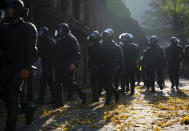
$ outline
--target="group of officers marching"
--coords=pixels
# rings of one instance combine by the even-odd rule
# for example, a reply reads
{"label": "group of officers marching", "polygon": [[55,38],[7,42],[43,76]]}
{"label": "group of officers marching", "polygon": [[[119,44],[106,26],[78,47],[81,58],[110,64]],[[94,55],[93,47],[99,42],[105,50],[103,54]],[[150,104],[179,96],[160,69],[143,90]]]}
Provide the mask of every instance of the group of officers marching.
{"label": "group of officers marching", "polygon": [[[67,94],[67,101],[73,100],[73,95],[75,91],[82,101],[82,104],[86,104],[87,100],[86,94],[81,89],[78,83],[77,76],[77,70],[80,64],[80,46],[77,40],[70,31],[68,24],[64,23],[59,24],[56,28],[55,33],[56,40],[51,37],[48,28],[44,26],[37,30],[34,24],[24,21],[22,18],[28,14],[28,10],[24,5],[23,1],[19,0],[14,0],[7,3],[6,10],[6,22],[3,22],[0,27],[0,86],[0,97],[4,102],[8,111],[7,122],[5,131],[14,131],[18,113],[24,113],[26,117],[26,124],[30,124],[33,120],[33,115],[36,109],[36,106],[23,100],[23,84],[30,76],[32,71],[37,69],[33,64],[40,56],[42,63],[42,70],[40,78],[40,87],[38,103],[44,103],[45,89],[49,86],[52,99],[52,104],[56,107],[60,107],[64,106],[63,101],[63,89]],[[145,48],[138,44],[134,43],[134,38],[132,34],[124,33],[119,36],[119,43],[114,42],[114,33],[112,29],[105,29],[101,34],[97,31],[93,31],[88,37],[88,69],[90,76],[92,91],[92,102],[98,102],[104,89],[106,92],[106,105],[110,105],[113,94],[116,102],[119,100],[120,93],[130,93],[132,96],[135,92],[135,80],[138,75],[142,76],[144,84],[152,93],[155,92],[155,80],[162,91],[163,90],[164,84],[164,71],[165,65],[168,65],[169,76],[172,84],[171,88],[179,89],[179,73],[180,63],[184,55],[182,47],[178,38],[174,37],[170,37],[170,45],[164,50],[157,44],[159,39],[155,36],[151,36],[149,42],[149,46]],[[186,47],[185,52],[189,54],[189,47]]]}
{"label": "group of officers marching", "polygon": [[[103,88],[107,91],[106,101],[105,105],[111,103],[111,97],[114,92],[115,96],[115,101],[119,101],[119,92],[126,93],[130,91],[130,95],[133,95],[135,91],[135,79],[141,76],[143,80],[145,86],[153,93],[155,92],[155,83],[156,81],[161,91],[163,90],[164,84],[164,69],[166,64],[168,67],[168,72],[171,83],[171,88],[179,89],[179,76],[180,64],[184,55],[183,51],[183,47],[179,44],[180,42],[177,37],[170,37],[170,45],[164,50],[157,44],[158,40],[157,36],[151,36],[149,42],[149,46],[143,49],[141,46],[133,42],[133,35],[128,33],[124,33],[119,36],[120,43],[116,43],[113,39],[113,32],[111,29],[107,29],[101,34],[97,31],[92,32],[89,37],[90,45],[88,50],[89,54],[89,71],[91,75],[91,84],[93,95],[93,101],[98,101],[101,94]],[[186,54],[189,47],[186,47]],[[121,85],[121,89],[119,89],[119,85]],[[140,83],[140,79],[138,82]]]}

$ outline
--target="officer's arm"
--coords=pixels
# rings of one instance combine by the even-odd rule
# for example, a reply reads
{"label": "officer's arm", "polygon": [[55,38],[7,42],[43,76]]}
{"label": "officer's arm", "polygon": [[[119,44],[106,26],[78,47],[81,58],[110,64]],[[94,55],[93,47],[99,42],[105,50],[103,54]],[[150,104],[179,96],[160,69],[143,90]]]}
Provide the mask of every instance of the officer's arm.
{"label": "officer's arm", "polygon": [[92,66],[92,60],[93,62],[91,55],[91,48],[89,46],[88,51],[88,68],[89,72]]}
{"label": "officer's arm", "polygon": [[80,46],[77,40],[75,38],[73,45],[73,52],[72,63],[70,64],[73,64],[78,65],[80,61]]}
{"label": "officer's arm", "polygon": [[37,52],[37,47],[36,47],[38,35],[36,27],[32,24],[28,23],[28,28],[29,26],[28,31],[28,35],[27,33],[28,37],[27,44],[27,50],[26,48],[27,52],[25,62],[24,69],[28,69],[26,70],[30,69],[31,66],[34,62]]}
{"label": "officer's arm", "polygon": [[183,47],[181,45],[180,50],[180,60],[181,62],[184,56]]}
{"label": "officer's arm", "polygon": [[124,67],[124,56],[123,51],[121,47],[119,47],[118,50],[118,55],[119,61],[119,65],[121,69],[124,69],[125,65]]}

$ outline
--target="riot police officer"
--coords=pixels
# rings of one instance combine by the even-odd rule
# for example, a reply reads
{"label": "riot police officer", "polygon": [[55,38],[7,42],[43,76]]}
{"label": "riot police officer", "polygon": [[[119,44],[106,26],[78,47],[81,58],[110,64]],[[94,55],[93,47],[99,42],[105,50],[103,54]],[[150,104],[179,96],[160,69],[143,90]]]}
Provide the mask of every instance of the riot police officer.
{"label": "riot police officer", "polygon": [[136,45],[132,43],[133,36],[131,35],[133,34],[124,33],[120,35],[120,38],[123,44],[121,47],[123,51],[124,56],[125,68],[125,84],[127,88],[126,87],[126,92],[128,92],[130,90],[129,87],[131,88],[131,94],[134,94],[135,80],[135,76],[138,57],[138,53]]}
{"label": "riot police officer", "polygon": [[150,44],[149,48],[146,49],[143,54],[143,59],[144,69],[146,72],[146,79],[148,90],[151,86],[151,91],[154,92],[155,90],[155,80],[157,74],[158,78],[157,76],[157,82],[161,90],[163,90],[163,78],[162,73],[163,75],[163,69],[162,71],[164,64],[164,54],[163,49],[159,46],[157,45],[158,39],[156,36],[151,36],[150,39]]}
{"label": "riot police officer", "polygon": [[171,37],[170,40],[171,45],[166,48],[166,59],[168,63],[168,67],[170,80],[172,85],[171,86],[173,89],[175,85],[177,90],[178,89],[179,79],[179,75],[180,63],[183,57],[183,47],[180,45],[179,44],[180,42],[178,38],[176,37]]}
{"label": "riot police officer", "polygon": [[16,0],[14,1],[10,1],[7,6],[6,12],[6,16],[10,22],[1,25],[0,30],[0,47],[1,57],[0,90],[0,98],[3,99],[8,111],[7,122],[6,126],[5,131],[14,131],[15,129],[18,111],[21,106],[22,110],[26,115],[26,124],[30,124],[32,120],[32,116],[34,112],[35,108],[28,108],[32,106],[25,103],[19,103],[20,97],[19,99],[20,93],[20,88],[22,85],[24,79],[27,79],[30,73],[30,69],[33,62],[36,51],[35,52],[35,47],[37,40],[37,31],[35,27],[32,23],[26,22],[22,19],[28,13],[28,9],[24,8],[24,3],[20,0]]}
{"label": "riot police officer", "polygon": [[85,102],[86,104],[86,97],[85,95],[77,85],[76,81],[73,80],[75,80],[74,75],[76,68],[79,64],[80,56],[80,46],[77,40],[71,33],[69,26],[65,23],[60,23],[62,24],[59,24],[55,32],[56,37],[58,38],[56,44],[54,52],[54,64],[55,68],[56,90],[56,94],[57,98],[56,102],[56,106],[63,106],[62,95],[62,91],[63,87],[68,93],[68,95],[67,100],[71,100],[73,96],[73,90],[77,92],[82,100],[83,105]]}
{"label": "riot police officer", "polygon": [[105,88],[107,94],[106,96],[106,100],[105,104],[109,104],[111,103],[112,93],[116,94],[115,95],[115,101],[118,101],[119,99],[119,95],[118,90],[116,90],[115,86],[111,85],[113,84],[113,79],[115,74],[119,68],[123,68],[123,53],[121,48],[118,44],[113,41],[113,37],[114,33],[113,33],[112,29],[107,29],[102,32],[102,43],[99,56],[100,60],[99,70],[100,74],[100,80],[101,86]]}
{"label": "riot police officer", "polygon": [[93,100],[91,101],[95,102],[99,101],[98,97],[99,97],[99,69],[98,70],[99,66],[99,59],[100,43],[101,37],[99,32],[98,31],[94,31],[89,35],[88,39],[90,43],[89,47],[88,48],[88,70],[90,74],[91,85],[92,89],[92,94]]}
{"label": "riot police officer", "polygon": [[54,87],[53,72],[53,53],[56,43],[54,39],[50,37],[48,28],[44,26],[39,29],[38,50],[38,52],[40,59],[41,57],[42,65],[42,70],[40,80],[40,89],[38,103],[41,104],[44,102],[44,97],[47,86],[49,86],[51,94],[52,100],[52,105],[55,101]]}

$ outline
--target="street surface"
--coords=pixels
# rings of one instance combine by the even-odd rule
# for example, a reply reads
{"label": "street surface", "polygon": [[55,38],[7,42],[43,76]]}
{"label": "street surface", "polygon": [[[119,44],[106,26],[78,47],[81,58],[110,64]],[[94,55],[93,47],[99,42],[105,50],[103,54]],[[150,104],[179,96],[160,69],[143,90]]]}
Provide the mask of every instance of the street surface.
{"label": "street surface", "polygon": [[[172,89],[171,88],[170,82],[166,80],[164,90],[162,91],[156,86],[156,93],[153,94],[144,87],[140,85],[136,87],[136,93],[132,96],[125,94],[121,96],[119,103],[108,106],[104,106],[104,98],[105,94],[101,97],[100,102],[94,103],[90,103],[91,97],[90,89],[87,89],[86,92],[89,98],[87,105],[81,105],[81,102],[77,99],[73,102],[69,102],[65,103],[65,107],[58,109],[54,110],[49,106],[44,105],[39,107],[38,111],[35,116],[35,122],[30,126],[25,126],[24,121],[24,116],[20,114],[17,126],[17,131],[57,131],[68,130],[89,131],[93,131],[100,130],[98,131],[132,130],[153,130],[157,131],[164,130],[176,131],[181,130],[189,130],[189,111],[189,80],[182,79],[180,83],[180,90]],[[0,113],[0,131],[3,131],[5,120],[5,113]]]}

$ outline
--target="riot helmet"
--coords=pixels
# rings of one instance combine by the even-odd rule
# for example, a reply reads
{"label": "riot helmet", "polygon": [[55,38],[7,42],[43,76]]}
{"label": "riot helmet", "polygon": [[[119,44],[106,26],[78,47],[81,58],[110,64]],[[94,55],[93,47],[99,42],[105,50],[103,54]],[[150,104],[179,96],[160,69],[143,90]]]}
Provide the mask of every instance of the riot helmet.
{"label": "riot helmet", "polygon": [[23,18],[23,17],[28,15],[29,11],[29,9],[27,8],[25,8],[24,2],[21,0],[12,0],[8,1],[6,8],[6,15],[7,19],[11,21],[12,20],[14,20],[21,17]]}
{"label": "riot helmet", "polygon": [[98,31],[94,31],[86,38],[91,42],[92,42],[96,43],[100,41],[101,39],[100,33]]}
{"label": "riot helmet", "polygon": [[62,23],[58,25],[55,31],[55,37],[65,37],[66,36],[71,32],[69,27],[68,24],[64,23]]}
{"label": "riot helmet", "polygon": [[172,43],[170,44],[176,45],[181,42],[180,41],[177,37],[172,37],[168,40]]}
{"label": "riot helmet", "polygon": [[49,34],[49,31],[47,27],[46,26],[42,26],[41,29],[40,27],[38,33],[39,37],[43,38],[47,38]]}
{"label": "riot helmet", "polygon": [[150,39],[149,43],[150,41],[150,46],[156,45],[158,41],[158,37],[156,36],[152,36],[151,35]]}
{"label": "riot helmet", "polygon": [[121,42],[125,43],[129,43],[133,41],[133,35],[128,33],[124,33],[120,35],[119,38]]}
{"label": "riot helmet", "polygon": [[104,42],[108,41],[112,41],[113,39],[113,37],[114,33],[112,29],[107,29],[103,31],[101,35],[102,39]]}

